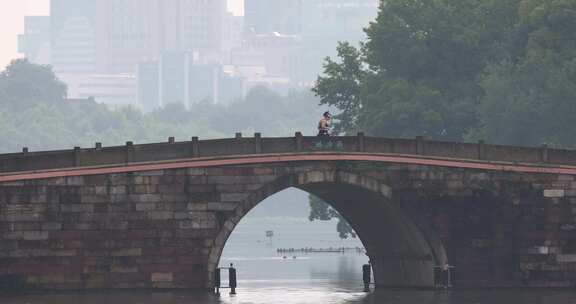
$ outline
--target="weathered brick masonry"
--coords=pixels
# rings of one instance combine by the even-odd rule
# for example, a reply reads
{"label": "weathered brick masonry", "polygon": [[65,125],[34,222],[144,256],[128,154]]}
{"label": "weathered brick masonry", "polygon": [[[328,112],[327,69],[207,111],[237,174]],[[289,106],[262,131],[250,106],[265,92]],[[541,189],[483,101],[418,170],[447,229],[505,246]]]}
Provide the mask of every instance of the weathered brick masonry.
{"label": "weathered brick masonry", "polygon": [[456,286],[517,286],[572,287],[576,285],[576,171],[576,157],[572,151],[467,144],[427,142],[419,138],[412,141],[353,137],[321,139],[298,136],[294,138],[269,139],[261,137],[179,143],[90,149],[67,151],[0,155],[0,167],[6,173],[0,174],[0,285],[7,287],[70,289],[110,288],[208,288],[225,243],[235,226],[248,211],[268,196],[290,187],[297,187],[326,199],[347,218],[361,238],[373,263],[378,286],[426,287],[432,285],[432,267],[446,263],[456,266]]}

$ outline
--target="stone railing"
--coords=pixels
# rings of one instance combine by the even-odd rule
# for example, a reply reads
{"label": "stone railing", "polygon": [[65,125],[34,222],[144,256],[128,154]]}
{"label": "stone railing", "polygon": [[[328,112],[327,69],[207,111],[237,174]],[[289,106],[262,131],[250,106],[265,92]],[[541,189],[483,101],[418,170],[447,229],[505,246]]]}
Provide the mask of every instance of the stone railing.
{"label": "stone railing", "polygon": [[104,147],[100,143],[96,143],[94,148],[75,148],[70,150],[31,152],[25,147],[21,153],[0,154],[0,173],[94,166],[124,165],[130,163],[164,161],[194,158],[257,154],[296,153],[304,153],[328,151],[346,153],[375,153],[396,154],[489,161],[532,163],[562,165],[576,165],[576,151],[571,150],[551,149],[544,145],[538,148],[495,145],[488,145],[483,142],[471,143],[428,141],[421,137],[413,139],[398,139],[367,137],[361,132],[356,136],[328,137],[307,137],[298,132],[294,137],[286,137],[266,138],[257,133],[252,137],[244,137],[239,132],[233,139],[222,139],[200,140],[196,137],[187,142],[177,142],[171,137],[168,142],[138,145],[128,142],[124,146]]}

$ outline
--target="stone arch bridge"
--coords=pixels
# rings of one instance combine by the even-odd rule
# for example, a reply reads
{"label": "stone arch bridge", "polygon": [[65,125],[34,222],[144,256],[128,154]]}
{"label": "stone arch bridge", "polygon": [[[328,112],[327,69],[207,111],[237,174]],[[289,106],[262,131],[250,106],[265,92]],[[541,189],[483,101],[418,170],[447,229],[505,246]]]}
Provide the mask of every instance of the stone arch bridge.
{"label": "stone arch bridge", "polygon": [[575,287],[576,280],[576,151],[489,145],[482,143],[433,142],[422,139],[392,139],[357,136],[321,138],[303,136],[298,132],[295,137],[283,138],[243,137],[239,133],[232,139],[175,142],[172,137],[167,143],[105,147],[98,143],[94,148],[43,152],[28,152],[0,155],[0,286],[10,287],[63,289],[120,288],[209,288],[226,240],[243,216],[266,197],[289,187],[296,187],[325,199],[347,219],[361,239],[373,264],[376,284],[381,287],[433,287],[433,266],[448,264],[456,266],[456,287]]}

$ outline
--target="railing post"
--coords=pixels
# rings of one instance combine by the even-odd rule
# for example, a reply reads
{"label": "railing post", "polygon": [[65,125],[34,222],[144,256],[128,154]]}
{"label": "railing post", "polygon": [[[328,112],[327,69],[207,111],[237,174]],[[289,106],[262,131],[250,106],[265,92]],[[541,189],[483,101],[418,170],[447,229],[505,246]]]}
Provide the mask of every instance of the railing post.
{"label": "railing post", "polygon": [[199,138],[197,137],[192,137],[191,140],[191,156],[194,157],[199,157],[200,155],[199,142]]}
{"label": "railing post", "polygon": [[220,274],[221,269],[220,268],[216,268],[215,274],[214,277],[214,284],[215,292],[218,296],[220,294],[221,282],[221,272]]}
{"label": "railing post", "polygon": [[232,263],[230,263],[229,272],[229,286],[231,290],[230,293],[231,294],[233,295],[236,294],[237,280],[237,273]]}
{"label": "railing post", "polygon": [[255,153],[258,154],[262,153],[262,142],[261,133],[255,133],[254,136],[255,149]]}
{"label": "railing post", "polygon": [[547,144],[543,144],[540,149],[540,161],[543,163],[549,163],[549,148]]}
{"label": "railing post", "polygon": [[74,147],[74,165],[75,167],[79,167],[81,164],[81,158],[80,160],[81,152],[80,147]]}
{"label": "railing post", "polygon": [[479,140],[478,143],[478,159],[481,160],[486,160],[486,146],[484,141],[483,140]]}
{"label": "railing post", "polygon": [[418,136],[415,138],[416,154],[421,155],[425,154],[425,144],[424,137],[422,136]]}
{"label": "railing post", "polygon": [[301,152],[303,148],[303,136],[301,132],[296,132],[295,135],[295,148],[296,152]]}
{"label": "railing post", "polygon": [[[28,147],[24,147],[23,146],[21,155],[22,156],[18,157],[24,160],[28,157],[29,149]],[[25,170],[34,169],[32,168],[27,168],[27,165],[25,164],[29,163],[25,161],[21,163],[23,163],[23,166],[18,166],[18,170]]]}
{"label": "railing post", "polygon": [[365,136],[363,132],[358,132],[357,137],[357,151],[360,152],[365,152]]}
{"label": "railing post", "polygon": [[127,143],[126,141],[125,155],[126,163],[134,162],[133,161],[133,143],[132,141],[128,141]]}
{"label": "railing post", "polygon": [[365,264],[362,266],[363,278],[364,288],[364,292],[370,292],[371,276],[371,265],[369,264]]}

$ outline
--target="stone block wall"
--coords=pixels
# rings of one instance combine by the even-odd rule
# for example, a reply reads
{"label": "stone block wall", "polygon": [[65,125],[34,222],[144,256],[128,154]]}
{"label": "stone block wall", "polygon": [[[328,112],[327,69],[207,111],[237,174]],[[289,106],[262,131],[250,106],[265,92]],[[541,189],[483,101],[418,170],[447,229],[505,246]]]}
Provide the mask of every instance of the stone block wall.
{"label": "stone block wall", "polygon": [[[397,285],[420,286],[432,283],[417,278],[429,276],[431,265],[446,263],[456,266],[456,286],[511,286],[572,287],[576,285],[576,181],[572,175],[521,173],[374,162],[331,161],[327,160],[198,168],[187,168],[102,175],[63,177],[0,183],[0,286],[11,287],[65,289],[118,288],[208,288],[227,238],[244,215],[266,197],[288,187],[297,187],[327,198],[346,216],[357,230],[375,264],[377,283],[382,286]],[[384,274],[393,267],[399,273]],[[399,272],[414,272],[402,278]],[[404,251],[386,251],[393,247]]]}
{"label": "stone block wall", "polygon": [[213,244],[213,239],[221,224],[218,220],[219,213],[233,208],[221,202],[212,188],[206,185],[206,176],[195,175],[195,170],[179,170],[49,179],[30,182],[14,183],[0,186],[0,279],[30,287],[78,289],[95,288],[206,288],[207,257]]}

